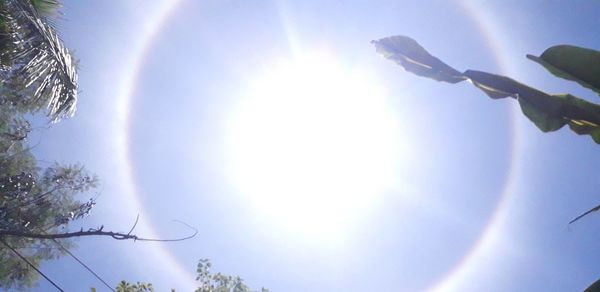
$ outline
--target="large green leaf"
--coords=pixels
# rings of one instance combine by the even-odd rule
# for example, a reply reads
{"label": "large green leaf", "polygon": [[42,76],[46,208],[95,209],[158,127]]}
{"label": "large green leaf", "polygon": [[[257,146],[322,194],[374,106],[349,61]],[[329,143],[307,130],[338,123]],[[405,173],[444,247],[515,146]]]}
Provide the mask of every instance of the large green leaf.
{"label": "large green leaf", "polygon": [[420,45],[414,40],[405,36],[393,36],[378,40],[372,41],[378,53],[402,66],[406,70],[420,76],[431,78],[438,81],[442,81],[452,83],[456,83],[465,80],[461,73],[430,54]]}
{"label": "large green leaf", "polygon": [[589,125],[584,123],[576,122],[572,122],[569,122],[569,126],[573,132],[574,132],[580,135],[590,135],[595,142],[599,144],[600,144],[600,128],[596,125]]}
{"label": "large green leaf", "polygon": [[589,88],[600,94],[600,52],[592,49],[585,48],[568,45],[559,45],[546,49],[540,57],[527,55],[528,58],[542,65],[553,74],[558,77],[574,81],[585,87]]}
{"label": "large green leaf", "polygon": [[539,109],[538,107],[524,99],[519,99],[518,101],[522,111],[524,115],[536,125],[540,130],[544,132],[548,132],[555,131],[563,127],[568,121],[558,116],[552,115]]}
{"label": "large green leaf", "polygon": [[538,128],[544,132],[556,131],[562,127],[567,123],[567,119],[561,115],[561,108],[563,105],[560,99],[533,88],[529,87],[510,78],[485,72],[472,70],[468,70],[463,74],[470,79],[475,86],[479,88],[492,98],[511,97],[518,99],[520,105],[523,112]]}
{"label": "large green leaf", "polygon": [[596,143],[600,143],[600,106],[589,102],[569,94],[559,95],[551,95],[518,82],[510,78],[485,72],[472,70],[467,70],[464,74],[474,85],[483,91],[492,98],[497,98],[512,97],[517,99],[520,105],[522,111],[538,128],[544,132],[548,132],[555,131],[561,128],[566,124],[569,124],[571,129],[578,134],[590,135]]}
{"label": "large green leaf", "polygon": [[584,290],[584,292],[600,292],[600,280],[598,280]]}
{"label": "large green leaf", "polygon": [[378,53],[404,67],[407,71],[436,80],[454,83],[464,80],[468,80],[475,86],[480,89],[491,98],[496,99],[510,97],[517,99],[524,115],[529,119],[543,132],[556,131],[568,123],[571,130],[580,135],[590,135],[595,142],[600,144],[600,106],[569,94],[559,95],[552,95],[526,85],[504,76],[473,70],[468,70],[461,74],[430,54],[413,39],[403,36],[394,36],[373,42]]}
{"label": "large green leaf", "polygon": [[574,96],[570,94],[565,94],[561,95],[552,95],[555,97],[559,98],[562,105],[560,113],[568,117],[572,120],[578,120],[583,123],[596,126],[600,125],[600,105],[595,104]]}

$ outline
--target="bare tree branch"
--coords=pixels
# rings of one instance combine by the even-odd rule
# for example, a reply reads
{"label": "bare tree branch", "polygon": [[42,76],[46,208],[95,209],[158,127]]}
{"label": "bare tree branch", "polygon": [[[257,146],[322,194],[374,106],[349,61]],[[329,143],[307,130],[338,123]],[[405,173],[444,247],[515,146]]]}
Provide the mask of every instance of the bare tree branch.
{"label": "bare tree branch", "polygon": [[198,234],[198,230],[187,224],[185,225],[194,230],[193,234],[185,237],[170,239],[157,239],[140,237],[132,233],[133,227],[129,233],[114,232],[110,231],[103,231],[103,226],[97,229],[89,229],[86,231],[69,232],[49,234],[14,230],[0,230],[0,237],[5,236],[9,236],[29,238],[40,239],[60,239],[77,237],[96,236],[107,236],[117,240],[151,241],[154,242],[172,242],[181,241],[193,238]]}

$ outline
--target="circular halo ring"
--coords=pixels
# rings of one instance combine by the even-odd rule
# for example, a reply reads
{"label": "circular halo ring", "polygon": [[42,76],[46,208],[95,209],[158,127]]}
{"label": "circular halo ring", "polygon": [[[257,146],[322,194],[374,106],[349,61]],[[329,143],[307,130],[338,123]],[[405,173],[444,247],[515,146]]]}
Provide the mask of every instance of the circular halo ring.
{"label": "circular halo ring", "polygon": [[[132,100],[144,65],[152,48],[161,35],[162,30],[169,22],[177,9],[185,0],[172,0],[163,7],[145,31],[140,39],[141,44],[126,76],[118,98],[118,128],[122,130],[118,133],[118,152],[122,167],[125,171],[124,178],[130,207],[142,211],[143,205],[136,183],[133,165],[131,161],[130,122]],[[518,113],[518,107],[512,106],[509,111],[510,131],[511,140],[509,144],[509,164],[500,198],[493,212],[478,238],[465,256],[438,281],[427,290],[434,291],[445,291],[457,288],[472,271],[471,267],[479,260],[480,256],[488,252],[492,243],[496,240],[500,226],[503,221],[510,199],[510,195],[514,192],[517,169],[516,162],[519,156],[518,128],[515,121]],[[500,42],[495,36],[495,29],[489,22],[489,17],[484,17],[484,10],[472,3],[461,1],[455,1],[463,10],[470,20],[474,22],[486,42],[488,49],[492,54],[496,63],[502,72],[508,72],[508,64],[506,56],[502,52]],[[182,266],[172,254],[162,246],[158,246],[157,250],[161,260],[173,267],[174,274],[186,279],[182,283],[188,283],[192,288],[194,276]],[[157,234],[147,220],[140,219],[140,224],[153,235]]]}

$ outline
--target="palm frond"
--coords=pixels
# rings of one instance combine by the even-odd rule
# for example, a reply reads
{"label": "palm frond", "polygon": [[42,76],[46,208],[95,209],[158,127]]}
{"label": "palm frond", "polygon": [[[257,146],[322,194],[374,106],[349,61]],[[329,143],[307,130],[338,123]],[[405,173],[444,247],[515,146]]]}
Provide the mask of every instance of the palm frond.
{"label": "palm frond", "polygon": [[38,13],[43,15],[52,16],[58,13],[58,9],[62,6],[61,2],[60,2],[56,0],[31,0],[31,3]]}
{"label": "palm frond", "polygon": [[60,9],[62,7],[62,3],[57,0],[30,0],[31,4],[35,9],[39,15],[43,17],[45,22],[49,25],[56,30],[57,26],[56,20],[60,20],[63,16],[63,15]]}
{"label": "palm frond", "polygon": [[[3,18],[10,22],[12,33],[12,41],[15,47],[11,54],[13,65],[8,75],[12,78],[19,78],[23,83],[24,88],[32,88],[32,102],[46,108],[49,117],[54,123],[62,118],[71,116],[75,112],[77,97],[77,75],[75,63],[69,51],[64,45],[55,31],[33,5],[30,0],[8,0],[4,2],[6,14]],[[36,3],[52,3],[56,1],[41,1]]]}

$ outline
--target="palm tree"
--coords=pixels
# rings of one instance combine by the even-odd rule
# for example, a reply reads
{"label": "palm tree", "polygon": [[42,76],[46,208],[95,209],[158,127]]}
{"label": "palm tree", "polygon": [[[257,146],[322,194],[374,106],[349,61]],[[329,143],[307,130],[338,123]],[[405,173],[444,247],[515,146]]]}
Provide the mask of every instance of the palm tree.
{"label": "palm tree", "polygon": [[7,90],[12,91],[12,95],[20,97],[18,102],[23,104],[22,111],[34,112],[45,109],[47,116],[55,123],[62,118],[71,116],[75,111],[77,98],[77,80],[76,63],[56,32],[53,26],[53,20],[58,14],[59,2],[55,0],[3,0],[0,4],[0,72],[2,95],[6,95]]}

